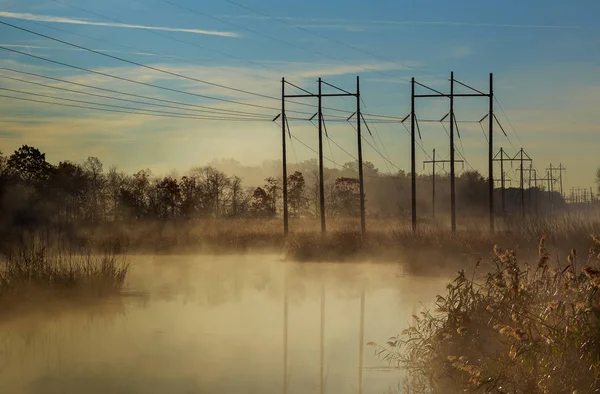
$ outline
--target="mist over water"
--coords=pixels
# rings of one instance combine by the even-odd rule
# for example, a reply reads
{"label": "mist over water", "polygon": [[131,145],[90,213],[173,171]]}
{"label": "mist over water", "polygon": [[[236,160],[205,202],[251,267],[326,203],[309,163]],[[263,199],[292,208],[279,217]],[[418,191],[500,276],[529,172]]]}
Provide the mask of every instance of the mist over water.
{"label": "mist over water", "polygon": [[[425,305],[444,289],[446,278],[406,277],[399,265],[369,264],[303,264],[283,263],[278,255],[238,255],[234,256],[130,256],[131,270],[127,283],[130,296],[109,299],[99,304],[78,306],[40,306],[40,311],[24,311],[0,321],[0,393],[50,394],[67,393],[284,393],[284,358],[287,354],[287,393],[383,393],[399,384],[402,375],[397,371],[382,369],[383,364],[365,344],[370,341],[384,341],[405,327],[421,301]],[[362,391],[359,391],[359,346],[363,346]],[[286,298],[287,302],[287,347],[284,332]],[[361,296],[364,291],[364,316],[361,316]],[[360,344],[361,317],[364,325],[363,340]]]}

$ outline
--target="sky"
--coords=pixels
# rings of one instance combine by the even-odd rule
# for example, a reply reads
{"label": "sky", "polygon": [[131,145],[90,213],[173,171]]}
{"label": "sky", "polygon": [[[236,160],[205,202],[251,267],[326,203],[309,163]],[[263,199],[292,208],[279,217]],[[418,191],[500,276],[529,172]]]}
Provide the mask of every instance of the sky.
{"label": "sky", "polygon": [[[158,174],[185,170],[222,158],[233,158],[249,166],[281,158],[281,122],[275,119],[281,111],[281,78],[314,94],[318,91],[317,78],[352,93],[356,91],[356,76],[360,77],[361,108],[368,128],[362,124],[364,159],[371,161],[383,172],[410,171],[409,123],[398,122],[410,113],[410,79],[447,94],[450,90],[450,72],[459,81],[487,94],[490,73],[494,74],[494,108],[498,121],[494,128],[494,150],[503,149],[514,158],[522,147],[543,179],[549,166],[565,166],[564,189],[593,186],[597,166],[600,129],[595,109],[600,99],[600,29],[595,21],[600,9],[597,0],[461,1],[313,1],[294,2],[245,0],[148,0],[142,1],[0,0],[0,149],[6,156],[25,143],[45,152],[49,161],[83,162],[89,155],[129,172],[147,168]],[[464,170],[474,168],[487,175],[488,122],[479,122],[488,112],[489,98],[455,98],[457,160],[465,158]],[[333,167],[354,160],[357,155],[356,118],[346,121],[356,110],[356,97],[323,97],[324,122],[327,133],[323,145],[326,166]],[[417,146],[417,172],[430,174],[432,166],[422,167],[436,149],[436,158],[448,160],[450,148],[446,122],[437,122],[449,112],[449,98],[425,98],[415,101],[421,134]],[[319,137],[316,123],[308,121],[317,112],[317,98],[287,98],[286,109],[291,137],[287,138],[289,163],[315,158]],[[517,161],[505,165],[507,175],[518,182]],[[286,94],[306,93],[286,84]],[[469,89],[455,83],[455,93],[469,93]],[[323,93],[340,92],[323,83]],[[495,178],[500,176],[499,162],[495,164]],[[428,92],[418,86],[417,93]]]}

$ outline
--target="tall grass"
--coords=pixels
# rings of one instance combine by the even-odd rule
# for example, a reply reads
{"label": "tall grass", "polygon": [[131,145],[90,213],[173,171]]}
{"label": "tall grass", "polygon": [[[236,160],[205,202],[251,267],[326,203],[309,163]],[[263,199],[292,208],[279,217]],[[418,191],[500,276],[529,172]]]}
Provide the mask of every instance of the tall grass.
{"label": "tall grass", "polygon": [[435,310],[424,309],[419,316],[413,316],[414,322],[397,337],[390,338],[386,345],[370,344],[378,355],[393,365],[408,372],[404,386],[406,393],[454,393],[463,392],[488,393],[550,393],[599,392],[600,386],[600,237],[594,237],[588,258],[580,259],[576,250],[572,250],[564,260],[553,259],[547,248],[547,239],[543,237],[538,246],[538,255],[534,264],[518,264],[516,252],[495,247],[489,264],[490,270],[478,276],[482,261],[477,261],[471,275],[461,270],[453,282],[448,285],[446,294],[437,297]]}
{"label": "tall grass", "polygon": [[31,242],[21,244],[13,248],[0,263],[0,301],[10,301],[28,299],[42,299],[46,296],[59,296],[63,295],[69,297],[99,296],[118,293],[123,286],[129,268],[124,256],[109,252],[95,254],[90,251],[76,252],[71,249],[56,247]]}

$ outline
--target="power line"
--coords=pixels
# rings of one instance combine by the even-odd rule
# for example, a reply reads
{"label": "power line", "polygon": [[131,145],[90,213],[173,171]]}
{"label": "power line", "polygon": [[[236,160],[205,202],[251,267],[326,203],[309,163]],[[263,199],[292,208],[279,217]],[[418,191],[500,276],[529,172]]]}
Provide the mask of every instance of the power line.
{"label": "power line", "polygon": [[[224,52],[191,42],[184,40],[156,31],[150,30],[146,30],[148,33],[172,40],[173,41],[188,45],[204,50],[217,53],[222,55],[242,62],[254,64],[264,68],[281,72],[286,72],[283,70],[268,66],[261,63],[246,59]],[[78,10],[88,13],[113,22],[125,24],[125,22],[82,7],[56,0],[52,0],[53,2]],[[265,77],[256,75],[256,74],[243,73],[232,71],[241,75],[248,75],[268,79]]]}
{"label": "power line", "polygon": [[380,151],[376,148],[363,136],[362,135],[362,139],[377,153],[387,162],[395,168],[400,171],[404,171],[399,167],[397,166],[383,155]]}
{"label": "power line", "polygon": [[217,17],[212,15],[207,14],[202,12],[174,2],[169,0],[162,0],[162,1],[189,12],[195,13],[231,26],[242,29],[249,32],[272,40],[290,46],[328,58],[337,61],[343,62],[349,64],[351,64],[343,60],[321,52],[313,50],[309,48],[287,41],[281,39],[249,28]]}
{"label": "power line", "polygon": [[[0,90],[29,95],[37,97],[41,97],[54,99],[78,103],[106,107],[114,108],[131,111],[143,111],[148,113],[152,113],[177,116],[188,116],[195,119],[217,119],[219,120],[234,119],[229,117],[202,117],[184,113],[177,113],[145,109],[128,107],[116,105],[98,103],[82,100],[71,99],[62,97],[30,92],[7,88],[0,87]],[[264,121],[268,121],[268,118],[243,118],[246,119],[254,119]],[[241,119],[239,117],[235,119]]]}
{"label": "power line", "polygon": [[[323,154],[323,158],[342,169],[343,170],[352,171],[350,172],[358,173],[358,171],[347,167],[331,159],[324,155]],[[318,151],[314,149],[291,133],[289,136],[295,140],[314,153],[318,155]],[[396,180],[393,175],[389,176],[378,176],[366,174],[363,176],[367,177],[377,179]]]}
{"label": "power line", "polygon": [[[5,95],[0,95],[1,98],[6,98],[14,100],[18,100],[43,104],[67,107],[99,111],[105,112],[120,113],[140,115],[159,117],[172,118],[192,119],[197,120],[202,119],[202,118],[190,116],[166,115],[147,113],[142,112],[124,111],[114,109],[98,108],[93,107],[70,104],[59,103],[27,98]],[[208,119],[208,118],[204,120],[216,120],[239,121],[263,121],[265,120],[257,119],[232,118],[222,119],[214,118]]]}
{"label": "power line", "polygon": [[[35,73],[27,72],[4,67],[0,67],[0,70],[4,70],[25,75],[33,76],[37,77],[74,85],[106,92],[133,97],[173,104],[195,108],[210,108],[211,110],[194,109],[194,111],[221,114],[237,114],[253,116],[254,115],[272,116],[268,114],[258,114],[251,112],[231,110],[228,110],[192,104],[170,100],[157,98],[125,92],[113,89],[103,88],[57,78]],[[188,109],[180,108],[184,111]]]}
{"label": "power line", "polygon": [[[206,111],[198,109],[188,109],[175,106],[157,104],[134,100],[125,99],[116,97],[80,91],[75,90],[51,85],[44,84],[32,81],[29,81],[17,78],[14,78],[3,75],[0,74],[0,78],[3,78],[20,82],[57,90],[65,91],[67,92],[85,95],[107,99],[127,102],[145,105],[154,106],[165,108],[177,109],[187,111],[199,111],[203,113],[208,113],[222,115],[224,114],[220,112],[214,112]],[[269,119],[270,117],[269,115],[255,114],[250,114],[246,116],[253,117]]]}
{"label": "power line", "polygon": [[522,147],[524,145],[518,134],[515,129],[512,123],[503,108],[495,94],[494,98],[504,116],[507,120],[513,132],[517,138]]}
{"label": "power line", "polygon": [[[232,23],[221,19],[175,3],[168,0],[163,1],[190,12],[194,12],[199,14],[246,30],[254,33],[268,37],[281,42],[286,43],[285,41],[267,35]],[[57,3],[115,22],[120,23],[124,22],[93,11],[57,0],[51,0]],[[194,46],[204,49],[211,50],[211,49],[186,41],[178,39],[156,31],[148,30],[149,33],[170,39],[178,42]],[[276,68],[265,66],[264,64],[248,60],[219,51],[214,51],[223,55],[231,57],[235,59],[255,64],[281,72],[290,72],[287,70],[281,70]],[[70,34],[79,35],[93,39],[95,38],[76,33],[74,33],[37,23],[37,24]],[[242,75],[248,75],[264,79],[269,79],[255,74],[241,73],[234,70],[226,70]],[[334,108],[322,107],[328,110],[346,113],[350,113],[350,111]],[[312,107],[317,107],[311,104],[294,101],[288,101],[295,104]],[[279,100],[279,98],[265,95],[261,97]],[[178,59],[188,63],[201,64],[197,62],[192,62],[179,58]],[[303,48],[294,44],[288,42],[287,44]],[[139,51],[138,48],[124,46]],[[221,66],[217,68],[226,71]],[[317,53],[323,56],[329,55]],[[110,43],[112,42],[105,40],[101,40]],[[153,53],[159,56],[165,56],[157,54]],[[295,76],[302,77],[292,73]]]}
{"label": "power line", "polygon": [[[425,149],[422,143],[418,141],[415,141],[417,145],[429,160],[433,161],[433,159]],[[405,124],[404,122],[401,122],[401,123],[402,124],[410,137],[411,133],[411,132]],[[438,168],[447,173],[447,170],[438,163],[437,164]]]}
{"label": "power line", "polygon": [[[166,87],[149,83],[138,81],[123,77],[118,76],[73,65],[62,62],[49,59],[39,56],[20,51],[2,46],[0,46],[0,49],[37,59],[63,66],[91,73],[127,82],[135,84],[154,88],[168,91],[191,96],[203,98],[207,98],[205,96],[194,93]],[[254,107],[272,110],[279,110],[275,108],[233,101],[229,101],[230,103],[237,104],[242,104]],[[228,110],[207,106],[197,105],[197,107],[226,112],[241,112],[234,110]],[[299,111],[288,111],[291,112],[305,114],[310,114],[310,113]]]}
{"label": "power line", "polygon": [[[2,21],[0,21],[1,24],[23,31],[57,42],[80,49],[99,55],[147,69],[173,76],[208,85],[241,93],[274,100],[279,100],[279,98],[232,87],[204,80],[192,77],[151,66],[105,53],[79,45],[75,44],[28,29],[21,27]],[[241,105],[264,108],[275,109],[271,107],[268,107],[242,102],[205,95],[197,95],[201,97],[208,99]]]}
{"label": "power line", "polygon": [[[239,57],[219,51],[214,50],[191,42],[175,38],[166,34],[150,30],[148,32],[171,40],[203,49],[215,52],[234,59],[258,65],[262,67],[285,73],[290,71],[267,66],[261,63],[243,59]],[[162,0],[168,3],[183,9],[200,14],[209,18],[223,22],[263,36],[269,37],[275,40],[286,43],[285,41],[267,35],[227,21],[175,3],[168,0]],[[118,23],[125,23],[117,19],[77,6],[57,0],[52,0],[53,2],[78,10]],[[107,40],[103,40],[77,33],[71,32],[42,24],[37,22],[28,21],[48,28],[64,32],[69,34],[78,35],[95,40],[98,40],[138,51],[140,50],[134,47],[113,43]],[[236,73],[242,75],[246,75],[268,80],[269,78],[255,74],[247,73],[243,73],[233,70],[228,69],[227,71]],[[350,113],[350,111],[334,108],[322,107],[328,110],[346,113]],[[311,107],[316,107],[315,105],[293,101],[288,102]],[[197,62],[192,62],[182,58],[173,57],[188,63],[197,64],[202,64]],[[159,56],[174,57],[169,55],[161,55],[154,52],[149,52]],[[287,42],[288,45],[292,45],[303,48],[292,43]],[[221,66],[217,68],[226,71]],[[321,54],[324,57],[329,55]],[[301,76],[291,73],[301,78]]]}
{"label": "power line", "polygon": [[[300,26],[295,25],[279,18],[274,17],[263,12],[261,12],[248,6],[238,3],[232,0],[224,0],[229,3],[277,22],[294,28],[309,34],[351,49],[368,55],[387,62],[398,64],[405,68],[411,69],[422,72],[422,73],[431,75],[437,78],[442,78],[432,73],[416,67],[412,67],[405,64],[394,61],[375,54],[371,52],[355,46],[309,30]],[[376,69],[371,69],[371,70],[383,75],[391,75]]]}

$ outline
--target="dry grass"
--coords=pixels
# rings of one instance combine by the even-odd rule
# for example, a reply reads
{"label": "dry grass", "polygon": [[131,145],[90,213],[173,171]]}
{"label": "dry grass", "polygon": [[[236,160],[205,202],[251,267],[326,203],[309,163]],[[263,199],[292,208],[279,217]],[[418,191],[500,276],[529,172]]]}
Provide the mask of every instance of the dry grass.
{"label": "dry grass", "polygon": [[111,252],[100,254],[93,254],[89,251],[82,253],[76,253],[71,250],[32,243],[16,246],[0,263],[0,302],[6,306],[15,306],[18,302],[47,300],[48,297],[87,298],[118,294],[122,288],[129,268],[124,257]]}
{"label": "dry grass", "polygon": [[374,345],[377,354],[395,366],[407,371],[404,391],[412,393],[456,393],[461,392],[490,393],[555,393],[596,392],[600,389],[600,237],[594,237],[588,258],[579,259],[576,250],[572,250],[564,261],[553,259],[548,252],[546,237],[537,245],[538,255],[534,264],[519,264],[514,251],[495,247],[489,270],[476,279],[480,263],[476,263],[472,275],[461,270],[455,280],[447,286],[447,294],[437,297],[435,311],[425,309],[402,334],[389,340],[385,346]]}

